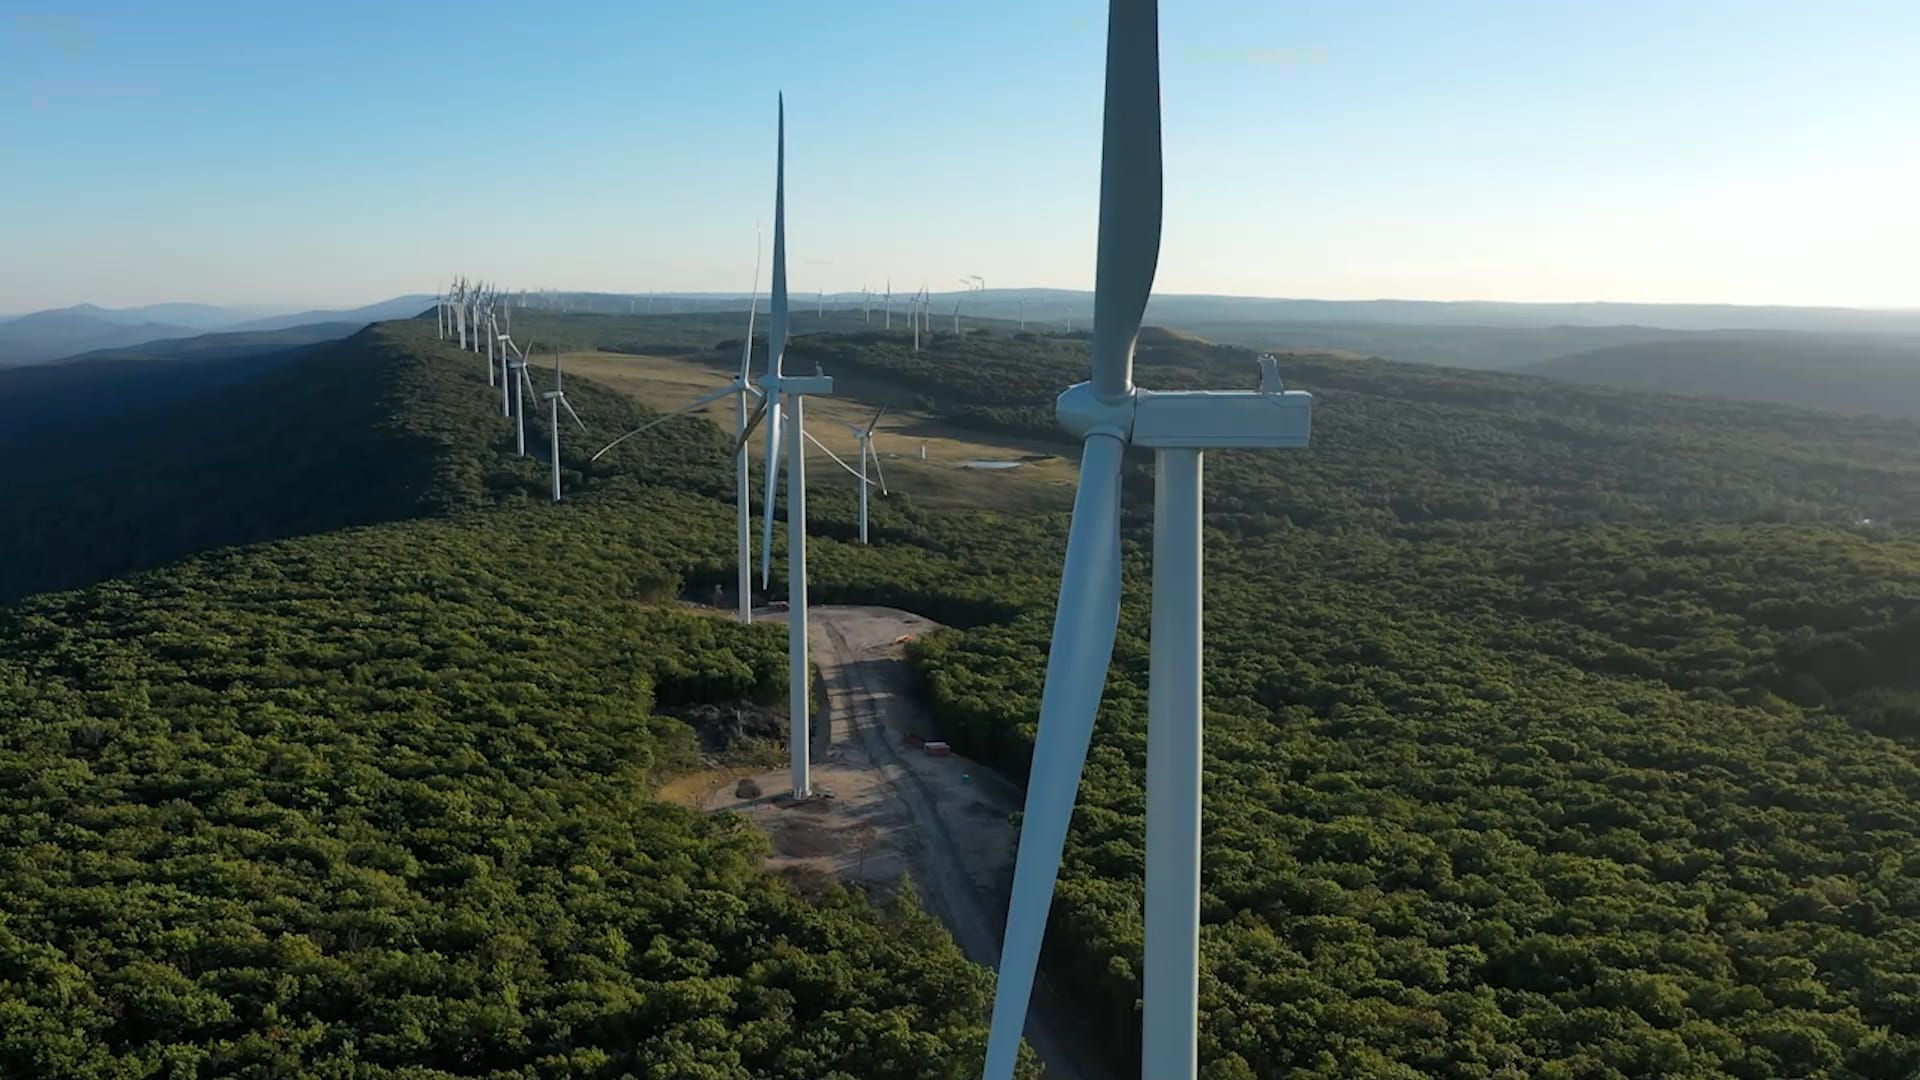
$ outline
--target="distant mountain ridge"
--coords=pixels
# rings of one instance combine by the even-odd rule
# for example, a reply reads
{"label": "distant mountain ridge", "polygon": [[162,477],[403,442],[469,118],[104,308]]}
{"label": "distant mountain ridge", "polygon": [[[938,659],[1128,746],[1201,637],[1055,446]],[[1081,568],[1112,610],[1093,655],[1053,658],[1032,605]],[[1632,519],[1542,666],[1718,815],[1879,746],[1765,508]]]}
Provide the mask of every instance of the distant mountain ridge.
{"label": "distant mountain ridge", "polygon": [[427,294],[410,294],[351,309],[317,309],[248,320],[230,328],[234,330],[277,330],[309,324],[350,322],[364,325],[375,322],[415,317],[435,303],[435,297]]}
{"label": "distant mountain ridge", "polygon": [[1594,349],[1523,366],[1518,371],[1570,381],[1646,391],[1791,405],[1847,413],[1868,413],[1920,420],[1920,335],[1840,335],[1836,334],[1724,332]]}
{"label": "distant mountain ridge", "polygon": [[0,367],[39,363],[82,352],[129,346],[151,341],[192,336],[203,331],[191,326],[149,321],[131,323],[106,317],[83,307],[37,312],[0,323]]}
{"label": "distant mountain ridge", "polygon": [[257,311],[193,303],[167,303],[115,310],[87,303],[0,319],[0,368],[40,363],[107,350],[127,349],[214,332],[247,332],[278,331],[321,324],[350,323],[354,330],[374,322],[413,317],[432,305],[434,298],[423,294],[403,296],[352,309],[320,309],[262,316]]}
{"label": "distant mountain ridge", "polygon": [[117,422],[121,417],[202,395],[258,377],[324,343],[348,337],[362,328],[356,323],[299,326],[288,330],[216,333],[146,342],[132,347],[101,350],[48,362],[0,369],[0,429],[8,443],[41,433],[90,429]]}
{"label": "distant mountain ridge", "polygon": [[148,323],[163,323],[209,330],[221,329],[252,319],[261,317],[260,313],[200,303],[175,302],[154,304],[120,309],[104,308],[88,302],[57,310],[81,314],[121,325],[138,325]]}

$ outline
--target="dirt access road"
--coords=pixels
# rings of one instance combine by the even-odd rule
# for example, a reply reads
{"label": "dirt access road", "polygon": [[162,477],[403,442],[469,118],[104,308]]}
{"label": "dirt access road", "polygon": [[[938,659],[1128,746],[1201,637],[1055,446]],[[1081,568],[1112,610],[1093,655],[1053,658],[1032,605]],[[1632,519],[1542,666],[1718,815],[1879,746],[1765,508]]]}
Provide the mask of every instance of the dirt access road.
{"label": "dirt access road", "polygon": [[[707,808],[739,810],[772,839],[771,869],[823,873],[877,892],[895,888],[909,874],[923,908],[941,919],[971,961],[997,967],[1017,835],[1008,818],[1022,806],[1022,792],[995,773],[961,756],[932,757],[905,745],[906,736],[931,736],[936,729],[913,695],[901,640],[939,627],[917,615],[889,608],[827,606],[810,610],[810,643],[826,694],[825,717],[816,717],[812,773],[815,790],[833,795],[796,804],[786,797],[791,782],[785,770],[759,775],[762,797],[740,800],[729,783],[706,799]],[[1045,1064],[1047,1080],[1097,1080],[1108,1075],[1095,1065],[1086,1038],[1042,981],[1025,1033]]]}

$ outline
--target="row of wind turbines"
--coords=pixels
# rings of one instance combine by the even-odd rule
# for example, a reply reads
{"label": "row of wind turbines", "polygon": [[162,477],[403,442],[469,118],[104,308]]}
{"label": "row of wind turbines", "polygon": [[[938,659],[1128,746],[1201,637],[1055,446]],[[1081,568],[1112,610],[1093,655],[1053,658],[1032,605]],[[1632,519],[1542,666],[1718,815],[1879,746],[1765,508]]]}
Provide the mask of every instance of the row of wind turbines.
{"label": "row of wind turbines", "polygon": [[[809,692],[810,674],[805,628],[807,618],[805,449],[810,443],[858,481],[858,537],[862,544],[870,542],[869,489],[877,485],[886,494],[885,476],[873,437],[886,408],[882,405],[865,425],[848,425],[859,447],[858,467],[849,464],[804,427],[804,398],[833,394],[832,379],[818,372],[810,376],[787,375],[782,368],[789,324],[784,203],[784,99],[780,99],[770,324],[765,373],[755,381],[751,369],[760,269],[757,258],[739,372],[720,387],[618,436],[591,456],[596,461],[620,445],[663,424],[732,396],[736,405],[735,444],[739,619],[751,622],[753,601],[749,442],[756,427],[766,422],[765,472],[760,565],[761,589],[770,588],[775,492],[784,458],[788,483],[788,595],[790,686],[790,758],[794,798],[811,797]],[[525,455],[525,396],[533,390],[527,361],[531,349],[514,342],[510,327],[512,304],[502,304],[503,291],[457,278],[438,304],[441,339],[456,338],[461,348],[477,352],[485,340],[490,383],[502,389],[502,413],[514,421],[517,454]],[[559,412],[563,407],[584,432],[587,428],[564,394],[561,356],[554,355],[555,387],[549,393],[553,501],[560,502]]]}
{"label": "row of wind turbines", "polygon": [[[1162,151],[1157,0],[1109,0],[1093,332],[1090,380],[1065,388],[1055,403],[1060,426],[1082,441],[1082,455],[1046,669],[982,1080],[1012,1080],[1071,814],[1112,656],[1120,613],[1122,471],[1128,446],[1153,450],[1155,479],[1146,778],[1142,1076],[1154,1080],[1198,1080],[1197,1048],[1203,684],[1203,459],[1209,449],[1299,449],[1310,441],[1312,396],[1281,385],[1277,361],[1262,357],[1259,389],[1158,392],[1135,387],[1132,372],[1135,347],[1157,268],[1162,222]],[[783,363],[789,321],[786,265],[784,102],[781,98],[777,157],[770,330],[765,372],[750,382],[750,331],[738,375],[718,390],[648,426],[733,395],[736,403],[736,463],[742,618],[748,618],[750,544],[746,447],[757,425],[765,424],[766,499],[762,543],[762,583],[769,581],[774,491],[783,452],[788,460],[790,731],[794,795],[809,795],[804,401],[835,392],[830,376],[786,374]],[[463,336],[476,311],[463,286],[455,292],[454,321]],[[908,306],[916,330],[931,323],[923,288]],[[872,437],[871,422],[861,440],[862,509]]]}
{"label": "row of wind turbines", "polygon": [[554,388],[543,392],[534,389],[529,371],[532,344],[519,345],[511,335],[512,304],[503,290],[458,278],[436,304],[440,339],[457,338],[460,348],[478,353],[485,339],[489,386],[500,389],[502,414],[514,422],[516,456],[526,457],[526,402],[530,393],[546,401],[549,408],[549,453],[551,500],[557,503],[563,498],[560,449],[560,414],[563,409],[584,433],[589,429],[565,395],[562,355],[554,350]]}

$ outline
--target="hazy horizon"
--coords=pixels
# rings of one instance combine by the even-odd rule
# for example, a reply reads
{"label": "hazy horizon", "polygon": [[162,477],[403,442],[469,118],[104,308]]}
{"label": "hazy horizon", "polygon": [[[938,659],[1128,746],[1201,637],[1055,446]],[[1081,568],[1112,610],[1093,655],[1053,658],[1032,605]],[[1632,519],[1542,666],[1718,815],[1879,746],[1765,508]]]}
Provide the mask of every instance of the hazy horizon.
{"label": "hazy horizon", "polygon": [[[1034,288],[1091,287],[1105,5],[1077,0],[1044,8],[993,0],[964,9],[795,9],[759,2],[655,12],[565,3],[528,17],[450,18],[456,7],[270,12],[222,2],[152,11],[110,0],[80,15],[20,15],[0,27],[16,105],[0,111],[0,136],[34,167],[0,176],[10,207],[0,313],[83,303],[345,308],[434,289],[457,272],[518,287],[619,293],[747,291],[757,222],[770,219],[775,91],[788,94],[791,284],[797,293],[956,287],[962,274]],[[1904,200],[1920,186],[1920,149],[1890,138],[1920,106],[1908,45],[1920,37],[1920,10],[1893,3],[1676,8],[1649,2],[1549,9],[1507,0],[1452,7],[1199,0],[1162,11],[1167,217],[1158,293],[1441,302],[1718,304],[1912,310],[1920,301],[1904,263],[1920,232]]]}
{"label": "hazy horizon", "polygon": [[[1605,306],[1726,307],[1762,309],[1788,308],[1920,315],[1920,306],[1785,304],[1745,304],[1710,301],[1653,301],[1564,299],[1518,301],[1483,297],[1445,300],[1399,296],[1363,297],[1284,296],[1220,293],[1179,293],[1156,289],[1152,295],[1159,300],[1200,299],[1260,302],[1366,304],[1520,305],[1544,307]],[[135,310],[180,305],[200,305],[263,318],[309,311],[350,311],[418,295],[426,298],[434,294],[414,290],[390,295],[361,297],[334,303],[296,303],[266,304],[179,297],[114,305],[83,299],[28,309],[0,307],[0,320],[51,310],[64,310],[89,306],[111,311]],[[671,298],[747,299],[747,290],[695,290],[689,289],[627,290],[562,288],[553,291],[565,295],[600,295]],[[1012,285],[987,289],[992,294],[1044,291],[1083,294],[1091,300],[1092,288]],[[825,291],[829,301],[860,296],[860,289]],[[794,303],[802,307],[816,293],[795,291]],[[957,288],[932,290],[936,295],[960,292]],[[767,296],[764,288],[757,294],[765,311]]]}

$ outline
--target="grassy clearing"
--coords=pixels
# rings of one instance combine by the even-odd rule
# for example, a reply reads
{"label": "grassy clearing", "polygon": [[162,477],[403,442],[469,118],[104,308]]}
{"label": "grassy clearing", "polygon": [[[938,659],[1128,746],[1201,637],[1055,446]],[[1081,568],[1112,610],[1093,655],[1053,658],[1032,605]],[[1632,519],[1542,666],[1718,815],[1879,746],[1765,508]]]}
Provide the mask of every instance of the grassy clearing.
{"label": "grassy clearing", "polygon": [[[1057,455],[1057,447],[984,433],[938,421],[922,412],[890,409],[876,428],[875,441],[890,492],[907,493],[923,506],[1014,511],[1065,509],[1070,505],[1077,469],[1072,461]],[[639,356],[596,351],[565,353],[566,369],[600,382],[659,411],[676,408],[720,386],[736,369],[707,355],[688,357]],[[806,400],[806,428],[837,455],[854,464],[859,445],[850,425],[865,426],[878,406],[910,396],[886,384],[871,380],[842,380],[844,395]],[[819,482],[851,481],[816,447],[809,447],[808,466]],[[735,425],[733,402],[722,399],[698,413],[726,431]],[[969,470],[963,463],[978,460],[1023,460],[1019,469]]]}

